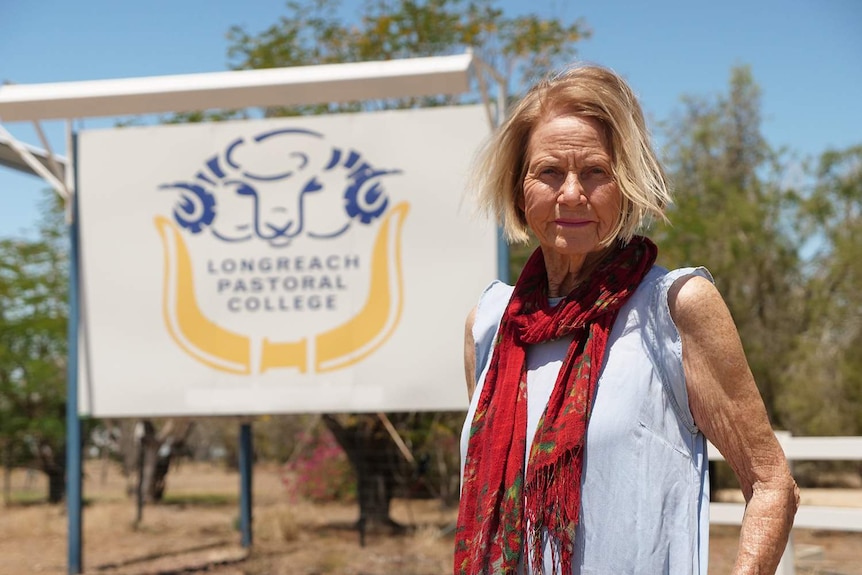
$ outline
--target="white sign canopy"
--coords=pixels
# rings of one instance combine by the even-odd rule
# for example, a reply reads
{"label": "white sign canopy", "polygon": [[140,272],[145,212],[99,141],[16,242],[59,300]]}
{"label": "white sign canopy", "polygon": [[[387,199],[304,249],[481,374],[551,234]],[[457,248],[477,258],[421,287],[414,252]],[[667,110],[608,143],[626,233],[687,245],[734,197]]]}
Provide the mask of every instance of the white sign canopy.
{"label": "white sign canopy", "polygon": [[469,87],[468,73],[474,58],[468,53],[460,55],[366,62],[136,78],[0,86],[0,120],[4,122],[193,111],[216,108],[237,109],[261,106],[281,106],[417,96],[432,94],[455,94],[465,92]]}

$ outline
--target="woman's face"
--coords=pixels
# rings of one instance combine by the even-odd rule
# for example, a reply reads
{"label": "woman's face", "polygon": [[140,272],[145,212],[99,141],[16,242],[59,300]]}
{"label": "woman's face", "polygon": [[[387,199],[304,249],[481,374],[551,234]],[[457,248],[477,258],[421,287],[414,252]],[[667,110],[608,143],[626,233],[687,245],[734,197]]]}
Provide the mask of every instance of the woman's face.
{"label": "woman's face", "polygon": [[597,119],[556,112],[541,120],[535,127],[528,142],[526,157],[527,169],[523,187],[524,193],[521,204],[528,225],[546,251],[551,250],[561,255],[583,257],[602,248],[601,243],[613,230],[620,216],[621,194],[612,174],[612,157],[600,123]]}

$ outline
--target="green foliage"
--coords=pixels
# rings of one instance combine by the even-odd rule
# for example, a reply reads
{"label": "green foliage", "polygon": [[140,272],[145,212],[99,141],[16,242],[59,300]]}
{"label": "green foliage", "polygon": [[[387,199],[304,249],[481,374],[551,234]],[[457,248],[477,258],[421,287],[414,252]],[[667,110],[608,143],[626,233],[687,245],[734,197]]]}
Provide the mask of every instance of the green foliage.
{"label": "green foliage", "polygon": [[705,265],[710,269],[735,319],[755,378],[774,423],[798,435],[852,435],[862,432],[862,361],[858,352],[862,339],[862,247],[862,146],[824,153],[815,170],[806,173],[811,183],[788,187],[786,175],[799,167],[769,146],[761,133],[760,92],[747,67],[732,70],[728,94],[709,99],[684,98],[682,113],[667,126],[666,165],[676,188],[676,203],[668,214],[673,225],[659,227],[654,234],[660,245],[660,260],[665,266]]}
{"label": "green foliage", "polygon": [[[659,227],[655,232],[660,246],[660,262],[667,266],[706,265],[714,275],[717,286],[727,302],[739,329],[750,365],[767,406],[774,408],[793,358],[795,336],[803,326],[800,311],[802,301],[799,247],[790,224],[796,216],[792,193],[780,185],[783,169],[782,159],[766,142],[761,132],[760,92],[747,67],[732,70],[728,94],[711,99],[684,98],[682,113],[667,126],[669,146],[666,152],[666,165],[675,187],[676,203],[668,213],[672,225]],[[779,410],[770,409],[775,423],[783,426],[787,423]]]}
{"label": "green foliage", "polygon": [[798,226],[801,242],[813,247],[808,260],[805,296],[806,302],[805,315],[806,329],[798,335],[797,368],[788,374],[790,391],[780,404],[790,415],[791,429],[804,429],[809,434],[826,434],[857,435],[862,433],[862,341],[862,246],[859,240],[862,229],[862,145],[839,151],[830,150],[823,153],[813,175],[813,185],[799,195],[801,216]]}
{"label": "green foliage", "polygon": [[0,446],[4,450],[4,465],[31,463],[48,473],[60,471],[64,466],[65,404],[68,298],[68,263],[62,205],[59,199],[52,194],[46,197],[37,240],[0,239]]}
{"label": "green foliage", "polygon": [[[240,27],[233,27],[228,35],[231,46],[228,53],[232,69],[253,69],[382,60],[455,54],[471,49],[494,68],[507,84],[512,81],[522,85],[571,60],[575,53],[575,43],[590,34],[581,20],[567,25],[555,19],[545,19],[535,15],[507,17],[493,0],[367,0],[353,18],[345,17],[339,0],[313,0],[305,2],[287,2],[288,14],[267,29],[255,35]],[[457,104],[461,97],[441,96],[365,102],[349,102],[269,109],[265,115],[276,116]]]}

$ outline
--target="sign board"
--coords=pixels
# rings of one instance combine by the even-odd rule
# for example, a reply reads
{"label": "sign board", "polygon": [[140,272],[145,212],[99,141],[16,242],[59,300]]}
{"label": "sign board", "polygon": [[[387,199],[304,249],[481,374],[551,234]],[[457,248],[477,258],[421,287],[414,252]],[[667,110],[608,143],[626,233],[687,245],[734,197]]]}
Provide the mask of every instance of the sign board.
{"label": "sign board", "polygon": [[496,234],[493,223],[476,216],[464,196],[467,172],[488,128],[481,106],[89,131],[80,134],[77,155],[81,259],[80,412],[95,416],[237,415],[266,413],[455,410],[467,407],[462,357],[464,319],[483,289],[496,275]]}

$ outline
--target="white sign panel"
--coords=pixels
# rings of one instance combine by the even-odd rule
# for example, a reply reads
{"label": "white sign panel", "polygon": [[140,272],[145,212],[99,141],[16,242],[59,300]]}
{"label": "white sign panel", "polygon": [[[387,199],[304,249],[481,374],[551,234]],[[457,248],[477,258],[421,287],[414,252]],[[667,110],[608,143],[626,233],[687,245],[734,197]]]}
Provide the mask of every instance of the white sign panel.
{"label": "white sign panel", "polygon": [[83,132],[78,139],[78,170],[81,253],[80,412],[96,416],[253,414],[260,413],[466,409],[463,369],[463,321],[483,288],[496,274],[496,236],[493,224],[475,216],[464,198],[465,179],[476,151],[488,131],[482,108],[474,106],[379,113],[136,128]]}

